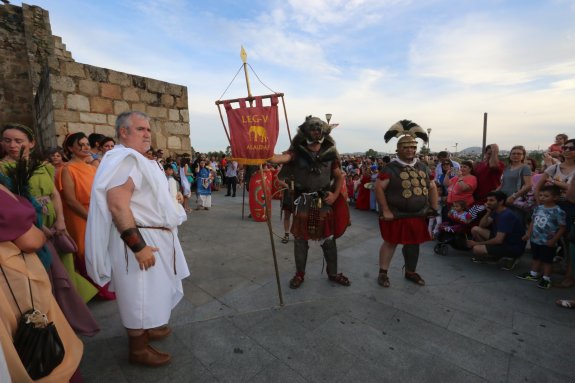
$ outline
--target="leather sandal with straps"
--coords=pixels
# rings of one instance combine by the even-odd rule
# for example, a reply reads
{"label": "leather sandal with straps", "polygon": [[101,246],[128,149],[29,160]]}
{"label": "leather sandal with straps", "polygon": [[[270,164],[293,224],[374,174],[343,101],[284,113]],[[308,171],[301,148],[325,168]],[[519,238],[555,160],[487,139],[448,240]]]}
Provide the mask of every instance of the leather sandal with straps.
{"label": "leather sandal with straps", "polygon": [[296,272],[295,276],[291,279],[289,283],[289,287],[293,289],[297,289],[298,288],[303,284],[304,280],[305,273],[300,272]]}
{"label": "leather sandal with straps", "polygon": [[387,287],[386,288],[390,287],[390,281],[388,277],[387,273],[379,273],[378,278],[378,284],[383,287]]}
{"label": "leather sandal with straps", "polygon": [[421,286],[423,286],[425,285],[425,281],[423,279],[418,273],[414,272],[405,271],[405,279],[406,279],[417,284]]}
{"label": "leather sandal with straps", "polygon": [[349,279],[341,273],[337,274],[331,275],[328,275],[328,279],[331,281],[346,287],[351,285],[351,283]]}

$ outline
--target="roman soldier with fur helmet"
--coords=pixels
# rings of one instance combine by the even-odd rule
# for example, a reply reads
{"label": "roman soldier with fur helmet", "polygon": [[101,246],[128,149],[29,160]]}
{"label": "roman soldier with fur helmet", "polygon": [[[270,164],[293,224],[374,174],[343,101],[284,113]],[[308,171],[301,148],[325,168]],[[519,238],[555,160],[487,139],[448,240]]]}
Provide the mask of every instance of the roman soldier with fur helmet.
{"label": "roman soldier with fur helmet", "polygon": [[397,146],[397,157],[388,164],[379,175],[375,187],[377,200],[381,207],[379,223],[381,235],[384,241],[379,251],[379,270],[378,283],[384,287],[389,287],[390,283],[387,272],[397,245],[402,244],[402,251],[405,263],[405,278],[419,285],[424,285],[425,281],[416,271],[418,261],[420,244],[431,239],[427,227],[426,217],[435,215],[438,208],[438,196],[436,187],[430,176],[430,171],[426,164],[418,160],[416,155],[417,149],[417,137],[427,143],[428,137],[425,131],[417,124],[409,120],[402,120],[392,125],[384,137],[385,143],[389,142],[391,138],[398,137]]}
{"label": "roman soldier with fur helmet", "polygon": [[284,164],[277,178],[286,180],[287,185],[293,185],[293,209],[294,215],[291,232],[294,236],[294,255],[296,267],[296,274],[290,281],[290,288],[299,288],[304,280],[310,239],[320,241],[326,263],[326,270],[329,281],[348,287],[351,283],[348,278],[338,272],[336,238],[342,235],[349,222],[349,213],[347,203],[340,194],[344,181],[338,153],[333,139],[330,135],[333,126],[316,117],[308,116],[303,124],[299,126],[298,133],[293,137],[289,150],[280,155],[274,155],[270,162]]}

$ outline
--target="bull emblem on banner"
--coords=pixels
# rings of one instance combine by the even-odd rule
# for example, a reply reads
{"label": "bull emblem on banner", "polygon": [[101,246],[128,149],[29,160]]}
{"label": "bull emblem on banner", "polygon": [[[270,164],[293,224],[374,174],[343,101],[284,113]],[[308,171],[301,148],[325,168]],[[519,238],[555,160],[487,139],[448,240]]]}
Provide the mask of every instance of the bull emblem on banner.
{"label": "bull emblem on banner", "polygon": [[253,125],[249,127],[248,136],[249,134],[251,140],[252,136],[253,133],[253,140],[254,142],[258,141],[263,142],[268,142],[267,133],[265,128],[266,127]]}

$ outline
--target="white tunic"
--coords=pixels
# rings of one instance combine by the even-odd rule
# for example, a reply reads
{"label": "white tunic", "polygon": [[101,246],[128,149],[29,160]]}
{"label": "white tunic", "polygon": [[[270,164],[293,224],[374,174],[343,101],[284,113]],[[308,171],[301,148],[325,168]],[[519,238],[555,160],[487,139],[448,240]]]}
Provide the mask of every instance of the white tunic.
{"label": "white tunic", "polygon": [[[157,327],[168,323],[171,311],[183,296],[183,289],[181,280],[190,274],[177,234],[177,226],[186,219],[185,212],[178,211],[172,201],[167,180],[164,172],[155,161],[147,159],[137,152],[122,145],[117,146],[107,153],[98,168],[92,188],[86,233],[86,267],[89,275],[96,284],[103,285],[111,281],[111,287],[116,293],[120,314],[124,327],[131,329],[143,329]],[[110,189],[125,183],[130,177],[135,186],[130,205],[137,226],[168,227],[169,231],[141,228],[140,231],[147,245],[160,249],[155,253],[156,261],[154,266],[145,271],[141,270],[132,251],[125,246],[116,227],[113,223],[106,199],[106,192]]]}

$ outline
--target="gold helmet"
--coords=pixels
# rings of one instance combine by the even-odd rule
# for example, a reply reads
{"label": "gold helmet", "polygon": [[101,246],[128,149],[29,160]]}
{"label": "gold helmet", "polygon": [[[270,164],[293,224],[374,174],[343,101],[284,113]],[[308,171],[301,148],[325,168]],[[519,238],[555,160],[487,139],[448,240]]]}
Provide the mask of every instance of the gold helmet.
{"label": "gold helmet", "polygon": [[396,123],[390,127],[384,136],[384,139],[386,143],[390,141],[391,138],[396,137],[400,137],[397,143],[397,149],[407,146],[413,146],[417,147],[417,143],[416,138],[420,138],[427,143],[428,141],[428,136],[424,129],[414,122],[410,120],[401,120]]}

